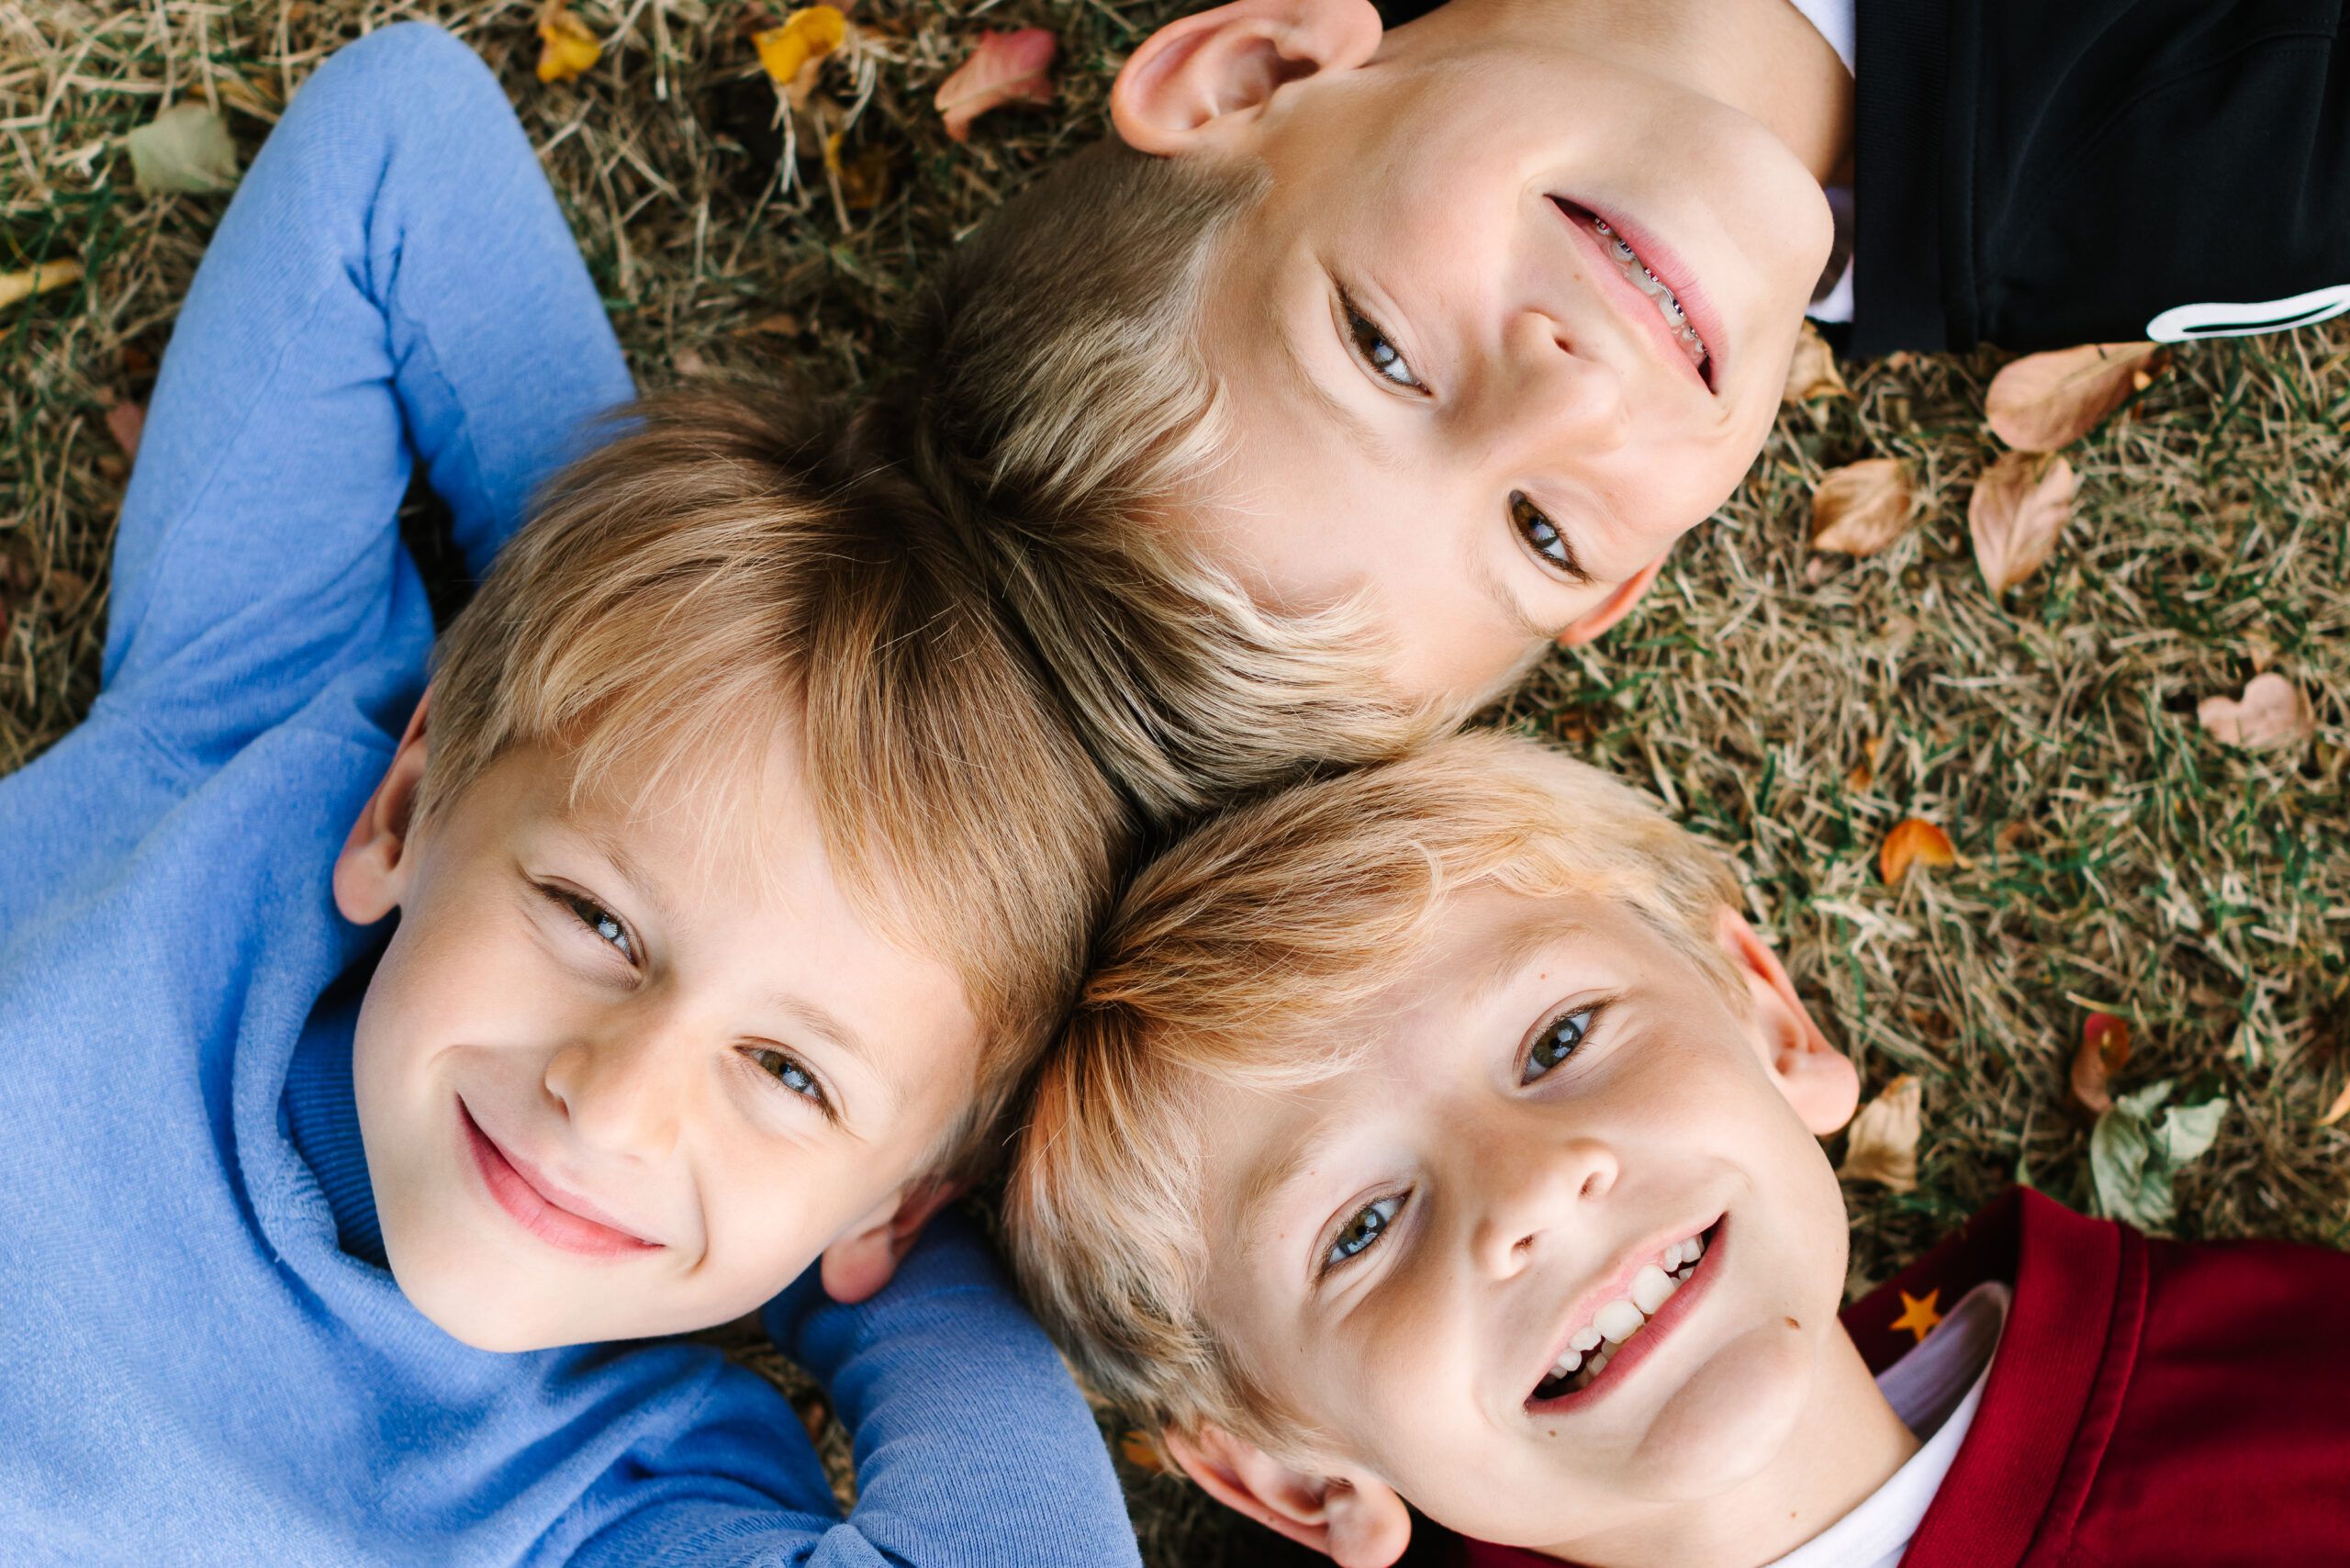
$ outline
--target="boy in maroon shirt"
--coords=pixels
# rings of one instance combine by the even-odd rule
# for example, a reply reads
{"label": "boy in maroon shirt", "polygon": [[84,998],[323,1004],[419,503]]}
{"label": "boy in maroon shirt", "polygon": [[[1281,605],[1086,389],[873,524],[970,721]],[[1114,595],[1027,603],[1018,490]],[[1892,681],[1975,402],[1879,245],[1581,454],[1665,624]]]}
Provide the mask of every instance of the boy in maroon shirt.
{"label": "boy in maroon shirt", "polygon": [[1809,1018],[1777,959],[1733,910],[1739,889],[1719,857],[1606,778],[1521,740],[1473,734],[1393,764],[1302,785],[1208,823],[1138,878],[1102,940],[1085,1001],[1043,1076],[1006,1204],[1018,1261],[1043,1320],[1093,1383],[1158,1431],[1181,1467],[1216,1497],[1350,1568],[1385,1568],[1411,1546],[1413,1508],[1457,1534],[1463,1568],[1577,1562],[1599,1568],[2301,1562],[2350,1548],[2350,1350],[2340,1332],[2350,1258],[2308,1246],[2163,1242],[2017,1192],[1840,1319],[1849,1222],[1819,1139],[1850,1118],[1858,1079]]}

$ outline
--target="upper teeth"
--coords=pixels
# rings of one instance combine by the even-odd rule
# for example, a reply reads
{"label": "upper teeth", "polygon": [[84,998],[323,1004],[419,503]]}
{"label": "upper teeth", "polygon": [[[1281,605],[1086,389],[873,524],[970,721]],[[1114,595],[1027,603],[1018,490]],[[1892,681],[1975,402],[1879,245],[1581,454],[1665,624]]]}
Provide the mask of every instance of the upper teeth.
{"label": "upper teeth", "polygon": [[1684,352],[1695,364],[1703,365],[1708,356],[1706,347],[1688,319],[1673,292],[1647,267],[1629,244],[1603,219],[1594,216],[1592,222],[1595,230],[1626,277],[1649,297]]}
{"label": "upper teeth", "polygon": [[1588,1322],[1569,1338],[1568,1348],[1557,1360],[1545,1381],[1573,1379],[1573,1388],[1583,1387],[1605,1369],[1615,1348],[1636,1334],[1693,1273],[1695,1262],[1705,1254],[1702,1238],[1695,1236],[1665,1247],[1655,1261],[1643,1265],[1630,1282],[1627,1294],[1599,1305]]}

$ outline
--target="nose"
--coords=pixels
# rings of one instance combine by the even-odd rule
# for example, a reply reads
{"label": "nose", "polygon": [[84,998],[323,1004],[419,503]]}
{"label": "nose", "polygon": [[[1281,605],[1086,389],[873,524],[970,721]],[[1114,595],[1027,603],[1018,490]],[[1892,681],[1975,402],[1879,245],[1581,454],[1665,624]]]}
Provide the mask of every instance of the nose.
{"label": "nose", "polygon": [[1550,1237],[1573,1224],[1587,1206],[1606,1197],[1620,1173],[1614,1149],[1604,1140],[1587,1137],[1550,1137],[1522,1136],[1490,1144],[1476,1159],[1472,1189],[1481,1195],[1482,1206],[1472,1231],[1471,1245],[1475,1266],[1491,1278],[1509,1278],[1527,1267]]}
{"label": "nose", "polygon": [[572,1040],[549,1057],[543,1083],[583,1145],[601,1154],[649,1160],[663,1159],[675,1148],[690,1089],[690,1065],[697,1056],[686,1044],[677,1025],[660,1017],[637,1014],[593,1036]]}
{"label": "nose", "polygon": [[1579,342],[1572,326],[1538,309],[1516,311],[1505,326],[1500,353],[1476,400],[1491,429],[1509,431],[1509,444],[1521,447],[1528,461],[1556,462],[1564,451],[1606,452],[1624,446],[1633,431],[1625,375],[1616,362],[1624,356],[1608,353],[1601,343]]}

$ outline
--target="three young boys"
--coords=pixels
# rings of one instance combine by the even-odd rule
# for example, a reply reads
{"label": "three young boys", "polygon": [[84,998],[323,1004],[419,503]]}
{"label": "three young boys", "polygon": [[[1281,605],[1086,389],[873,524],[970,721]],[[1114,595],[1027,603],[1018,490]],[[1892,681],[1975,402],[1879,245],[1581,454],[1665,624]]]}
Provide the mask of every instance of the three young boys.
{"label": "three young boys", "polygon": [[[966,1225],[934,1212],[986,1160],[990,1125],[1067,1002],[1125,822],[1019,646],[920,506],[789,407],[742,398],[643,405],[522,514],[587,420],[632,396],[617,342],[528,143],[481,61],[443,33],[399,26],[342,50],[305,86],[242,181],[176,324],[120,523],[102,691],[82,726],[0,787],[0,1556],[13,1563],[1113,1563],[1136,1559],[1117,1488],[1084,1402]],[[636,1341],[757,1312],[782,1349],[820,1377],[857,1439],[858,1506],[843,1519],[799,1417],[767,1382],[700,1345]],[[446,499],[480,591],[440,647],[396,518],[414,464]]]}

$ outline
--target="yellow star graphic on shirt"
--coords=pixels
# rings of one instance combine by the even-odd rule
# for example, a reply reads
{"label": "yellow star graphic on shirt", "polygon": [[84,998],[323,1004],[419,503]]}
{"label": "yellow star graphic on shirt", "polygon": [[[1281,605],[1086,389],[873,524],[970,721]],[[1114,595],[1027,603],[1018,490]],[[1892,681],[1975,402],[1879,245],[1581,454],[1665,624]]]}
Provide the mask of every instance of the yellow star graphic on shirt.
{"label": "yellow star graphic on shirt", "polygon": [[1906,1310],[1889,1327],[1893,1329],[1908,1329],[1920,1343],[1927,1335],[1942,1318],[1937,1308],[1939,1288],[1930,1291],[1922,1298],[1912,1297],[1906,1292],[1897,1292]]}

